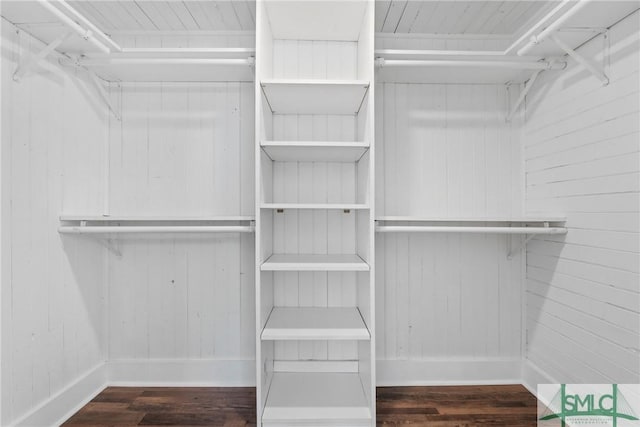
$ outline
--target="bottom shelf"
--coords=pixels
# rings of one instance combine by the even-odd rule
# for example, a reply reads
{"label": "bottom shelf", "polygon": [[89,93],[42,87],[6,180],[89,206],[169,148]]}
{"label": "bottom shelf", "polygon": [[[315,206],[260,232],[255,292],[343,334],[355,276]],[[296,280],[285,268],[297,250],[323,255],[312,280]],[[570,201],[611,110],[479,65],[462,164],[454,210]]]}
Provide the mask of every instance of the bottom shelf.
{"label": "bottom shelf", "polygon": [[358,374],[354,373],[275,373],[272,380],[262,418],[263,426],[302,426],[306,425],[321,426],[350,426],[371,425],[371,411]]}

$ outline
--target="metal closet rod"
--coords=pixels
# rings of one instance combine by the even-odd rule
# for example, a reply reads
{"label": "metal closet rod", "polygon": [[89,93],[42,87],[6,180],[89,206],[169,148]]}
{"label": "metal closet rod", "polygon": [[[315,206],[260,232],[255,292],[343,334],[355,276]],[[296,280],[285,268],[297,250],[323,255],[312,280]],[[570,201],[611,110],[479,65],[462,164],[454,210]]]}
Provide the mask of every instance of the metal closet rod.
{"label": "metal closet rod", "polygon": [[252,57],[243,59],[239,58],[150,58],[81,58],[77,60],[78,65],[89,66],[120,65],[209,65],[253,65],[254,61]]}
{"label": "metal closet rod", "polygon": [[95,34],[99,35],[101,39],[111,46],[111,47],[117,51],[122,51],[123,49],[114,41],[95,25],[88,19],[74,8],[68,4],[65,0],[54,0],[61,5],[75,17],[79,20],[86,26]]}
{"label": "metal closet rod", "polygon": [[581,0],[568,11],[552,23],[536,36],[532,36],[530,40],[527,44],[517,51],[517,55],[521,56],[526,54],[534,47],[556,32],[564,23],[591,2],[593,0]]}
{"label": "metal closet rod", "polygon": [[391,66],[402,67],[453,67],[498,68],[518,69],[529,70],[550,70],[563,69],[567,66],[565,62],[531,61],[512,61],[504,60],[498,61],[476,60],[449,60],[431,59],[409,60],[390,60],[382,58],[376,58],[376,65],[380,67],[387,67]]}
{"label": "metal closet rod", "polygon": [[55,16],[62,22],[74,31],[84,39],[91,43],[100,50],[105,53],[110,53],[111,51],[107,46],[95,38],[92,31],[85,29],[60,10],[46,0],[37,0],[41,5]]}
{"label": "metal closet rod", "polygon": [[457,226],[376,226],[376,232],[409,232],[413,233],[418,232],[443,233],[468,233],[491,234],[525,234],[532,235],[567,234],[567,229],[563,227],[499,227]]}
{"label": "metal closet rod", "polygon": [[62,226],[58,227],[58,232],[62,234],[105,234],[158,233],[230,233],[234,232],[247,233],[254,232],[256,228],[252,225],[246,226]]}

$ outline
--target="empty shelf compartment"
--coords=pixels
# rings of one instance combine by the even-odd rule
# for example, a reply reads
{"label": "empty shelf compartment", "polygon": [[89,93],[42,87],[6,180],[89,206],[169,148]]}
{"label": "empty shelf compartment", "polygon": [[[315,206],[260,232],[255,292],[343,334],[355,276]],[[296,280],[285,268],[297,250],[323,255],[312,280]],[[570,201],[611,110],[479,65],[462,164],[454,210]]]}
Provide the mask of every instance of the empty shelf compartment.
{"label": "empty shelf compartment", "polygon": [[263,425],[267,426],[298,425],[329,426],[333,425],[346,426],[360,426],[371,425],[371,411],[358,374],[354,373],[275,373],[272,380],[262,417]]}
{"label": "empty shelf compartment", "polygon": [[333,307],[329,308],[319,307],[276,307],[272,311],[261,336],[262,340],[370,340],[370,335],[358,309],[354,307]]}
{"label": "empty shelf compartment", "polygon": [[369,265],[361,258],[355,254],[328,254],[322,255],[300,254],[272,254],[261,266],[261,271],[369,271]]}
{"label": "empty shelf compartment", "polygon": [[263,92],[271,110],[275,114],[328,114],[349,115],[358,113],[369,87],[369,81],[351,80],[310,80],[288,79],[275,79],[271,80],[263,80],[261,84]]}
{"label": "empty shelf compartment", "polygon": [[369,148],[369,144],[364,142],[337,142],[303,141],[263,141],[261,144],[262,148],[269,158],[275,161],[294,162],[300,161],[305,162],[355,162],[359,160]]}

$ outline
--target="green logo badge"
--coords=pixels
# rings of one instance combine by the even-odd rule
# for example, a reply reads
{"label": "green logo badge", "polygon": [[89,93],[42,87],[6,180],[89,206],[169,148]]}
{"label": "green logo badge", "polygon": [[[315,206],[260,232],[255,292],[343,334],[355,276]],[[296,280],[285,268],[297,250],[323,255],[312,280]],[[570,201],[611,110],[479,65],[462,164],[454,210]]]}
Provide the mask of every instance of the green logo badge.
{"label": "green logo badge", "polygon": [[572,385],[569,391],[566,384],[561,384],[559,389],[549,402],[539,418],[540,421],[559,420],[561,427],[569,425],[596,425],[618,427],[621,420],[629,421],[633,423],[624,425],[640,425],[639,419],[632,406],[621,392],[617,384],[607,385]]}

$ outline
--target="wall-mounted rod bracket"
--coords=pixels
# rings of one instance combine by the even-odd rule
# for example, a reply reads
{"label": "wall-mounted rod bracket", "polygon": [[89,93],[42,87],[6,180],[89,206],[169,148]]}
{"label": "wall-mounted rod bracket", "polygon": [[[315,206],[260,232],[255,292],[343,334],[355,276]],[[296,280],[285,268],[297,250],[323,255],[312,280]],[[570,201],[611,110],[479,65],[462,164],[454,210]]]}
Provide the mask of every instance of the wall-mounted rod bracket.
{"label": "wall-mounted rod bracket", "polygon": [[531,234],[527,235],[523,242],[514,248],[512,246],[512,240],[510,237],[508,241],[509,243],[509,250],[507,256],[507,260],[512,260],[516,253],[520,252],[521,250],[525,248],[527,244],[531,239],[535,237],[535,235]]}
{"label": "wall-mounted rod bracket", "polygon": [[118,121],[123,121],[121,116],[111,101],[105,89],[100,80],[94,72],[90,70],[87,70],[88,75],[96,90],[114,116]]}
{"label": "wall-mounted rod bracket", "polygon": [[551,35],[550,38],[553,42],[569,56],[575,60],[589,71],[605,85],[609,85],[609,79],[606,75],[603,70],[587,58],[583,56],[571,48],[561,40],[555,35]]}
{"label": "wall-mounted rod bracket", "polygon": [[75,31],[69,30],[60,35],[60,36],[51,42],[35,55],[30,55],[22,62],[18,65],[13,75],[13,80],[18,82],[28,73],[34,68],[36,67],[52,53],[55,49],[75,35]]}
{"label": "wall-mounted rod bracket", "polygon": [[527,82],[526,82],[524,87],[518,98],[510,111],[506,117],[506,122],[510,122],[512,118],[515,114],[521,105],[524,101],[527,95],[531,89],[539,75],[543,70],[536,70],[531,76]]}
{"label": "wall-mounted rod bracket", "polygon": [[110,238],[106,238],[108,239],[99,239],[98,241],[108,250],[113,254],[118,257],[122,257],[122,254],[114,240]]}

